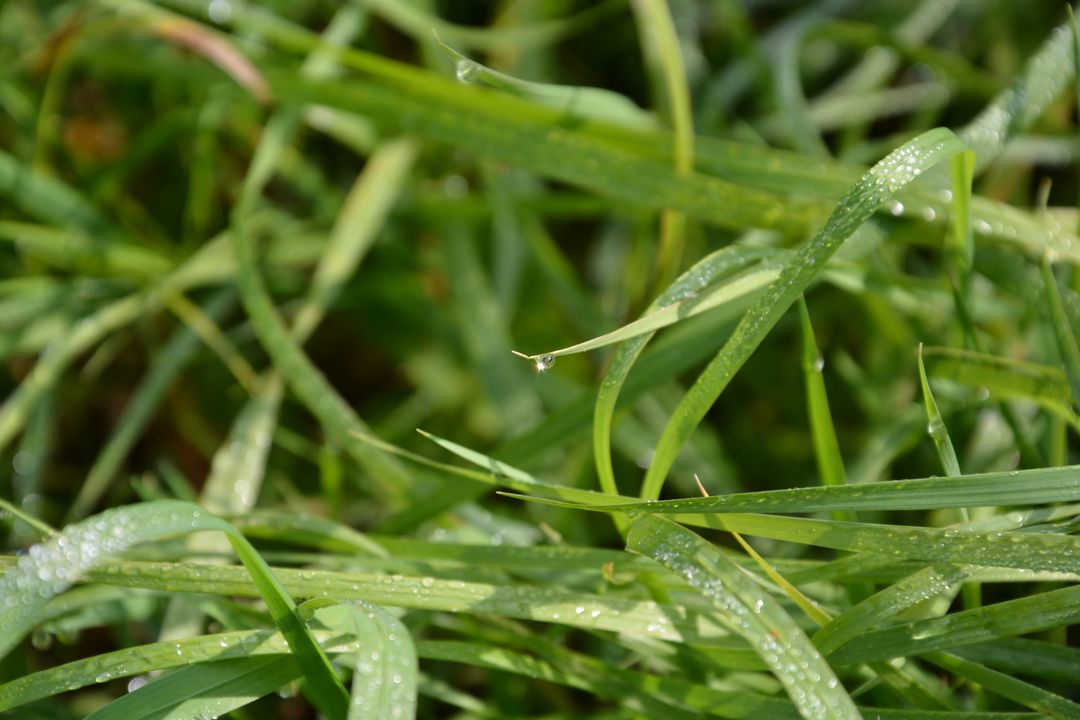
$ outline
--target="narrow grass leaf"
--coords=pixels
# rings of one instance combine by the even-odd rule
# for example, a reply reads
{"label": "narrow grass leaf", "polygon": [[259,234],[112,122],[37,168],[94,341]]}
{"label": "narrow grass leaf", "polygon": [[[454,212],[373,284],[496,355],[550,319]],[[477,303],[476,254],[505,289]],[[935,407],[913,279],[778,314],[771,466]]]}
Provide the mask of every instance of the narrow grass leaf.
{"label": "narrow grass leaf", "polygon": [[686,298],[666,304],[615,330],[592,339],[571,346],[529,356],[533,360],[549,355],[555,357],[593,350],[648,334],[683,320],[746,297],[774,282],[779,274],[779,266],[771,264],[737,273],[714,286],[700,292],[688,292]]}
{"label": "narrow grass leaf", "polygon": [[802,630],[773,598],[713,546],[699,536],[671,521],[655,516],[644,516],[631,525],[627,538],[627,549],[650,556],[688,582],[718,609],[725,623],[750,643],[784,686],[793,702],[805,718],[862,718],[860,713],[830,667],[823,659]]}
{"label": "narrow grass leaf", "polygon": [[970,682],[976,683],[989,692],[1014,701],[1024,706],[1053,718],[1061,720],[1080,720],[1080,705],[1062,696],[1043,689],[1019,679],[956,656],[945,653],[933,653],[925,656],[930,662]]}
{"label": "narrow grass leaf", "polygon": [[657,120],[647,111],[642,109],[625,96],[606,89],[530,82],[494,70],[467,57],[443,42],[439,42],[440,47],[454,61],[457,80],[464,83],[478,83],[498,89],[537,104],[561,111],[568,119],[588,117],[645,128],[654,128]]}
{"label": "narrow grass leaf", "polygon": [[991,355],[952,348],[927,347],[924,354],[930,365],[930,372],[932,376],[975,387],[985,387],[994,395],[1026,400],[1040,405],[1064,420],[1080,432],[1080,417],[1072,409],[1070,385],[1064,372],[1058,368]]}
{"label": "narrow grass leaf", "polygon": [[183,720],[202,717],[217,717],[248,704],[281,688],[300,677],[301,673],[294,658],[288,655],[247,657],[189,666],[173,672],[121,697],[88,716],[86,720]]}
{"label": "narrow grass leaf", "polygon": [[1066,315],[1060,292],[1048,257],[1044,257],[1041,267],[1051,324],[1071,391],[1073,410],[1080,408],[1080,350]]}
{"label": "narrow grass leaf", "polygon": [[864,632],[830,655],[830,661],[837,665],[868,662],[909,656],[994,640],[998,638],[1020,636],[1080,622],[1080,585],[1051,591],[950,614],[944,617],[913,621]]}
{"label": "narrow grass leaf", "polygon": [[[937,477],[909,480],[883,481],[842,486],[823,486],[670,500],[621,502],[595,494],[579,504],[567,501],[562,504],[598,511],[632,513],[665,514],[750,512],[780,513],[843,510],[917,510],[975,506],[1001,506],[1080,501],[1080,466],[974,474],[958,477]],[[556,505],[549,499],[525,498]]]}
{"label": "narrow grass leaf", "polygon": [[[822,484],[828,486],[844,486],[847,482],[843,461],[836,435],[823,376],[824,361],[817,346],[809,314],[804,297],[800,297],[799,303],[802,335],[802,362],[808,410],[816,460]],[[843,511],[834,511],[834,518],[838,520],[855,520],[852,515]]]}
{"label": "narrow grass leaf", "polygon": [[893,584],[860,602],[834,618],[813,636],[814,643],[822,653],[829,654],[866,631],[871,629],[913,605],[944,593],[970,576],[973,571],[962,567],[942,564],[929,566]]}
{"label": "narrow grass leaf", "polygon": [[662,435],[644,482],[641,495],[648,500],[659,496],[663,483],[679,451],[723,390],[788,308],[805,289],[843,242],[898,190],[908,184],[924,171],[967,148],[949,131],[941,128],[927,132],[896,150],[873,167],[838,205],[823,228],[797,251],[796,256],[785,265],[779,277],[747,313],[720,352],[702,373],[676,409]]}
{"label": "narrow grass leaf", "polygon": [[928,382],[922,357],[922,347],[920,344],[918,354],[918,366],[920,380],[928,422],[928,432],[935,445],[946,476],[951,477],[958,477],[962,475],[957,457],[946,426],[940,412]]}

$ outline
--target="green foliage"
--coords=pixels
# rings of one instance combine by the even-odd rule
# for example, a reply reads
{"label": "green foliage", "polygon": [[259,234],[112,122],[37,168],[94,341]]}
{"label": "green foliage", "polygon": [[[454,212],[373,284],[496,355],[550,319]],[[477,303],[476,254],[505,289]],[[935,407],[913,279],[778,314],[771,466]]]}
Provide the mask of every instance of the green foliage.
{"label": "green foliage", "polygon": [[977,2],[779,4],[646,0],[596,3],[250,2],[243,0],[68,0],[0,3],[0,358],[0,543],[0,716],[16,718],[550,717],[1011,719],[1080,717],[1080,579],[1079,350],[1076,22],[1063,6]]}

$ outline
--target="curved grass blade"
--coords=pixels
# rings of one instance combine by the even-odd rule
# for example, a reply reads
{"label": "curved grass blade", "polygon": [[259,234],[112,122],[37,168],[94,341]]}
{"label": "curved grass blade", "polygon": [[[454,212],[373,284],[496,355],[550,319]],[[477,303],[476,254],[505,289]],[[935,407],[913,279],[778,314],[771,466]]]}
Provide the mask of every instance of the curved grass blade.
{"label": "curved grass blade", "polygon": [[940,128],[927,132],[896,150],[873,167],[837,206],[823,228],[797,251],[795,257],[786,264],[779,277],[747,313],[725,345],[684,397],[664,430],[642,487],[642,498],[658,498],[664,481],[679,451],[723,390],[780,318],[820,271],[843,242],[887,200],[923,172],[940,162],[968,148],[948,130]]}
{"label": "curved grass blade", "polygon": [[765,264],[760,267],[745,270],[706,290],[700,292],[683,289],[684,299],[676,301],[654,303],[655,307],[638,319],[608,333],[574,345],[526,357],[532,361],[546,356],[558,357],[592,350],[652,333],[678,322],[746,297],[774,282],[779,274],[779,267],[773,264]]}
{"label": "curved grass blade", "polygon": [[998,96],[972,121],[959,132],[960,136],[976,155],[978,171],[984,169],[1002,150],[1007,140],[1015,133],[1025,130],[1033,124],[1074,77],[1073,42],[1070,26],[1066,23],[1055,28],[1026,64],[1023,74],[1006,90]]}
{"label": "curved grass blade", "polygon": [[653,516],[643,516],[630,527],[627,538],[627,549],[653,557],[704,595],[719,611],[725,623],[747,640],[784,687],[804,718],[862,718],[847,692],[802,630],[773,598],[712,545],[694,533],[669,520]]}
{"label": "curved grass blade", "polygon": [[[623,386],[638,357],[653,336],[648,332],[622,343],[616,350],[600,385],[593,414],[593,440],[594,456],[601,490],[610,495],[618,495],[611,457],[611,435],[614,413]],[[715,280],[737,272],[756,260],[756,253],[750,248],[731,246],[710,254],[686,271],[653,301],[643,315],[643,319],[695,297],[697,293],[710,285]]]}
{"label": "curved grass blade", "polygon": [[0,596],[6,600],[0,608],[0,655],[6,654],[33,625],[39,608],[49,598],[62,592],[78,579],[110,556],[142,543],[201,530],[217,530],[225,533],[269,609],[273,619],[289,642],[314,691],[321,695],[317,700],[331,717],[344,717],[347,696],[324,654],[308,633],[296,612],[295,604],[278,579],[246,539],[233,526],[189,503],[164,500],[112,509],[70,526],[48,541],[31,547],[12,569],[0,577]]}

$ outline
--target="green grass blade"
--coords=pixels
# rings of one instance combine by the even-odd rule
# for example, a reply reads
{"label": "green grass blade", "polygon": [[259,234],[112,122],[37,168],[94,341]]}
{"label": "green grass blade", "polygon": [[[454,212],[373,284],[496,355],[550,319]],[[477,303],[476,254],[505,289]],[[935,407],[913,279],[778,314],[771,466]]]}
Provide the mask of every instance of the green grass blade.
{"label": "green grass blade", "polygon": [[664,514],[750,512],[807,512],[841,510],[911,510],[979,506],[1005,506],[1077,501],[1080,497],[1080,480],[1077,476],[1078,465],[1061,468],[1047,468],[911,480],[887,481],[841,486],[824,486],[673,500],[620,502],[596,494],[580,504],[568,503],[574,507],[609,512]]}
{"label": "green grass blade", "polygon": [[[621,391],[632,368],[653,334],[647,332],[622,343],[615,352],[604,375],[596,400],[593,416],[593,450],[601,489],[612,496],[618,494],[611,458],[611,434],[614,415]],[[675,304],[680,304],[711,284],[714,278],[725,278],[753,262],[755,258],[752,249],[733,246],[716,251],[708,255],[685,272],[653,301],[643,315],[642,320]]]}
{"label": "green grass blade", "polygon": [[1048,258],[1044,258],[1041,267],[1050,319],[1058,349],[1063,363],[1071,392],[1073,410],[1080,408],[1080,348],[1067,318],[1059,289]]}
{"label": "green grass blade", "polygon": [[341,605],[321,610],[320,620],[332,627],[350,627],[359,644],[356,654],[357,663],[354,673],[348,719],[353,720],[378,720],[384,718],[414,718],[416,711],[417,683],[418,671],[416,653],[409,631],[398,618],[378,606],[361,603],[355,605]]}
{"label": "green grass blade", "polygon": [[1001,637],[1013,637],[1074,624],[1080,619],[1080,587],[1072,586],[1018,599],[951,614],[944,617],[913,621],[864,632],[830,655],[830,661],[838,665],[890,659],[994,640]]}
{"label": "green grass blade", "polygon": [[[814,452],[822,484],[828,486],[844,486],[847,482],[846,474],[836,435],[822,373],[824,362],[817,347],[805,298],[800,297],[799,305],[802,335],[802,365],[806,388],[807,405],[814,445]],[[852,515],[843,511],[834,511],[834,518],[838,520],[855,520]]]}
{"label": "green grass blade", "polygon": [[295,660],[289,656],[274,655],[241,658],[191,666],[176,671],[154,681],[136,691],[123,696],[88,716],[87,720],[180,720],[184,718],[217,717],[254,701],[283,687],[301,675]]}
{"label": "green grass blade", "polygon": [[870,170],[839,204],[823,228],[809,241],[802,246],[774,283],[748,312],[722,350],[703,372],[677,408],[662,435],[642,488],[642,497],[649,499],[659,497],[663,483],[679,451],[723,390],[780,318],[820,271],[843,242],[898,190],[916,178],[921,172],[967,148],[950,131],[939,129],[927,132],[893,152]]}
{"label": "green grass blade", "polygon": [[993,394],[1030,401],[1038,404],[1068,422],[1071,426],[1080,430],[1080,418],[1071,408],[1071,390],[1065,373],[1059,369],[1043,365],[1018,361],[1007,358],[950,348],[926,348],[924,355],[930,363],[930,372],[932,376],[975,387],[985,387]]}
{"label": "green grass blade", "polygon": [[631,526],[627,538],[627,549],[653,557],[704,595],[720,612],[726,624],[747,640],[784,686],[804,718],[858,718],[862,717],[844,688],[801,629],[774,599],[715,548],[697,535],[668,520],[646,515]]}
{"label": "green grass blade", "polygon": [[734,302],[760,290],[776,280],[780,268],[770,263],[760,267],[752,268],[728,278],[714,286],[699,292],[688,292],[689,298],[662,305],[642,317],[615,330],[587,341],[563,348],[528,356],[534,360],[547,355],[558,357],[592,350],[652,333],[685,319]]}
{"label": "green grass blade", "polygon": [[[341,601],[360,600],[385,606],[459,613],[469,612],[542,622],[583,629],[611,631],[631,637],[660,639],[713,647],[726,646],[731,636],[710,613],[700,609],[613,596],[527,585],[451,580],[422,575],[413,576],[275,568],[275,574],[294,598],[331,598]],[[243,569],[234,567],[126,561],[101,565],[87,575],[99,582],[171,592],[199,592],[230,596],[259,597],[259,591]]]}
{"label": "green grass blade", "polygon": [[242,202],[233,213],[232,241],[237,267],[236,279],[243,303],[259,339],[290,386],[319,420],[337,443],[368,471],[371,480],[379,485],[387,497],[400,502],[415,483],[412,477],[392,458],[364,443],[350,433],[356,431],[369,434],[366,426],[306,356],[290,334],[276,310],[254,264],[254,239],[251,235],[250,216],[263,186],[272,174],[274,161],[291,135],[294,120],[281,116],[281,120],[268,129],[252,163],[245,185]]}
{"label": "green grass blade", "polygon": [[440,46],[455,63],[455,70],[458,81],[469,83],[480,83],[506,92],[539,105],[556,109],[570,118],[581,118],[586,117],[623,123],[628,125],[646,128],[655,127],[656,122],[654,117],[625,96],[606,89],[530,82],[494,70],[471,59],[441,41]]}
{"label": "green grass blade", "polygon": [[972,573],[968,569],[950,565],[935,565],[926,568],[895,583],[859,603],[837,616],[814,635],[813,640],[822,653],[828,654],[889,618],[918,603],[940,594],[966,579]]}
{"label": "green grass blade", "polygon": [[1016,678],[959,657],[944,653],[933,653],[926,657],[929,661],[973,683],[977,683],[989,692],[1012,700],[1026,707],[1060,720],[1080,720],[1080,704]]}
{"label": "green grass blade", "polygon": [[940,412],[928,382],[922,358],[922,348],[920,344],[918,355],[918,366],[920,380],[928,422],[928,432],[934,443],[946,475],[950,477],[958,477],[962,475],[957,457],[946,426]]}

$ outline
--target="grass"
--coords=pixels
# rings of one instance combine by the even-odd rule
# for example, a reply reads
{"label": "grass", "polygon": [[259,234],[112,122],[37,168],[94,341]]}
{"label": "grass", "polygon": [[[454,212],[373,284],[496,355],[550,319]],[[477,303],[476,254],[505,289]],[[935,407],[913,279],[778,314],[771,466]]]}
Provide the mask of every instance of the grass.
{"label": "grass", "polygon": [[865,3],[581,3],[285,2],[105,0],[41,3],[0,4],[0,357],[0,538],[0,716],[16,718],[700,718],[1079,718],[1080,466],[1075,465],[1080,416],[1077,24],[1065,6],[981,2]]}

